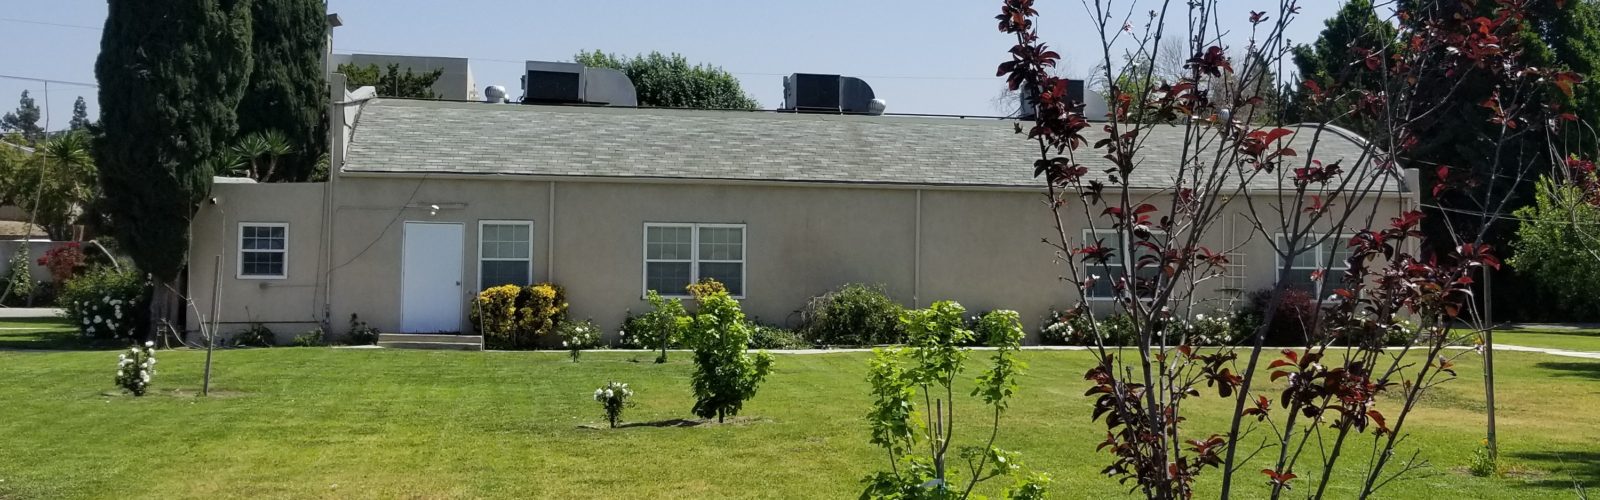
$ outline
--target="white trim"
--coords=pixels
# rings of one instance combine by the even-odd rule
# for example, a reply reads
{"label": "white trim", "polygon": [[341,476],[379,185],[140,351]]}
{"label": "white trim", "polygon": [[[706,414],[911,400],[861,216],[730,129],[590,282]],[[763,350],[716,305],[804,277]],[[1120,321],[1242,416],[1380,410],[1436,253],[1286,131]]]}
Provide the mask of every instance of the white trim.
{"label": "white trim", "polygon": [[[283,280],[288,278],[289,260],[289,223],[283,222],[254,222],[242,221],[237,223],[236,248],[236,279],[245,280]],[[283,228],[284,233],[283,237],[284,247],[281,251],[277,250],[271,250],[251,249],[251,253],[281,253],[283,257],[283,269],[281,274],[273,275],[258,275],[252,274],[248,275],[244,273],[243,256],[246,252],[244,248],[244,230],[246,226],[251,227]]]}
{"label": "white trim", "polygon": [[[528,251],[525,283],[530,285],[534,283],[534,234],[535,226],[532,220],[479,219],[476,236],[477,244],[477,270],[474,282],[479,291],[486,289],[483,280],[483,263],[486,259],[483,255],[484,229],[486,225],[526,226],[528,230]],[[493,261],[516,261],[525,259],[499,258],[494,258]]]}
{"label": "white trim", "polygon": [[[748,294],[749,285],[748,280],[748,232],[747,225],[743,223],[686,223],[646,222],[642,233],[641,254],[641,298],[649,293],[648,278],[648,266],[651,262],[672,263],[682,263],[686,262],[690,264],[690,284],[697,283],[701,279],[699,267],[702,262],[711,263],[740,263],[740,289],[732,297],[736,299],[744,299]],[[690,244],[691,250],[689,259],[652,259],[648,258],[649,230],[656,227],[663,228],[690,228],[691,239]],[[701,228],[735,228],[740,230],[740,260],[702,260],[699,254],[700,232]],[[672,298],[689,298],[686,292],[662,293],[658,291],[661,296]]]}

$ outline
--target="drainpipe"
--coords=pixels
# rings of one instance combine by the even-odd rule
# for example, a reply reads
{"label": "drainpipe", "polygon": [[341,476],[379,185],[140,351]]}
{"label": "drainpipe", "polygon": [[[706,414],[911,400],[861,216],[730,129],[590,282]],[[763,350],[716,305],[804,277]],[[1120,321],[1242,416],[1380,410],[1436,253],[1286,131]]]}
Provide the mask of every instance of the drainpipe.
{"label": "drainpipe", "polygon": [[915,193],[915,218],[914,241],[914,265],[913,288],[913,308],[920,308],[920,276],[921,262],[920,258],[921,242],[922,220],[922,190],[918,189]]}
{"label": "drainpipe", "polygon": [[548,206],[546,228],[547,226],[547,251],[546,255],[547,267],[547,276],[546,281],[553,283],[555,282],[554,269],[554,235],[556,202],[555,198],[556,194],[556,182],[550,181],[548,191]]}
{"label": "drainpipe", "polygon": [[326,268],[323,272],[323,308],[322,312],[325,331],[332,333],[331,300],[334,289],[333,267],[334,259],[333,240],[337,186],[344,161],[344,100],[347,81],[345,75],[337,73],[328,73],[327,78],[330,102],[327,110],[329,125],[329,154],[328,177],[324,187],[323,221],[322,225],[323,235],[321,244]]}

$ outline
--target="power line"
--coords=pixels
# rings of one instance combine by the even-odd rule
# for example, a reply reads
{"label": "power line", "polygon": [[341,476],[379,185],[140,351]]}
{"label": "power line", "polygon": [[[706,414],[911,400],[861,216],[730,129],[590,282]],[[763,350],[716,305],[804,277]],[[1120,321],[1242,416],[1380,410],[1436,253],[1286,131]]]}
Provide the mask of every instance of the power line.
{"label": "power line", "polygon": [[99,88],[96,83],[79,82],[39,78],[0,74],[0,78],[27,81],[55,84],[59,84],[95,88]]}
{"label": "power line", "polygon": [[103,27],[57,23],[22,19],[12,18],[0,17],[0,21],[7,22],[48,26],[57,27],[102,31]]}

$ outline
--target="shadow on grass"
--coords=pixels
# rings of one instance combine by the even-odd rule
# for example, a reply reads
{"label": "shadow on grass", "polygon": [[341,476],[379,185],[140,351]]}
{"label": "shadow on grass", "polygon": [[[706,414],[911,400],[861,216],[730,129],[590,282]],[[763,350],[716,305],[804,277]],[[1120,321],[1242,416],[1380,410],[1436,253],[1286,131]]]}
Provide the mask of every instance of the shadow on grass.
{"label": "shadow on grass", "polygon": [[[0,330],[0,349],[9,350],[116,350],[125,348],[132,344],[125,340],[97,339],[84,338],[80,333],[73,329],[61,329],[24,330]],[[59,326],[59,323],[54,323],[50,326]]]}
{"label": "shadow on grass", "polygon": [[1600,483],[1600,452],[1592,449],[1582,450],[1548,450],[1533,452],[1522,452],[1510,454],[1513,458],[1550,472],[1537,479],[1529,480],[1523,484],[1532,487],[1555,488],[1573,490],[1575,482],[1588,490],[1595,490]]}
{"label": "shadow on grass", "polygon": [[664,428],[687,427],[693,427],[707,424],[711,422],[701,420],[681,419],[670,419],[650,422],[635,422],[620,424],[617,428],[649,427]]}
{"label": "shadow on grass", "polygon": [[1547,362],[1538,362],[1535,367],[1540,369],[1556,371],[1558,376],[1571,377],[1579,377],[1597,380],[1600,380],[1600,361],[1592,362]]}

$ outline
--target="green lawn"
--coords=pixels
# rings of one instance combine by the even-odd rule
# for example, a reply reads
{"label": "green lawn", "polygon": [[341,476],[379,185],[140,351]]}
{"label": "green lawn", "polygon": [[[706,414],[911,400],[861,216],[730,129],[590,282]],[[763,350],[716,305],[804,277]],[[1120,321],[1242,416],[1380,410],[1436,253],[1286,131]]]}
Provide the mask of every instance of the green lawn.
{"label": "green lawn", "polygon": [[8,318],[0,320],[0,349],[113,349],[120,345],[112,342],[98,342],[82,338],[76,329],[57,318]]}
{"label": "green lawn", "polygon": [[[882,453],[867,444],[865,354],[780,355],[774,373],[735,424],[689,426],[688,356],[680,353],[667,365],[650,364],[651,355],[625,352],[589,353],[576,365],[557,352],[452,352],[311,348],[275,348],[218,351],[212,398],[197,398],[204,352],[162,352],[153,394],[140,399],[115,394],[111,383],[115,352],[0,352],[0,498],[462,498],[495,497],[580,498],[852,498],[859,492],[859,478],[885,465]],[[1474,478],[1463,471],[1482,434],[1482,385],[1470,358],[1463,358],[1462,379],[1438,388],[1417,413],[1403,456],[1418,448],[1433,466],[1385,489],[1386,498],[1572,498],[1571,479],[1600,486],[1600,362],[1507,351],[1497,357],[1502,447],[1513,474],[1501,479]],[[1022,356],[1031,366],[997,444],[1021,451],[1027,464],[1054,475],[1054,498],[1116,498],[1124,489],[1097,474],[1109,458],[1092,450],[1105,434],[1101,424],[1091,422],[1082,374],[1090,360],[1083,352],[1029,351]],[[624,419],[644,425],[615,430],[588,428],[604,420],[591,392],[609,379],[630,382],[639,404]],[[1209,392],[1187,425],[1197,434],[1222,427],[1223,407]],[[1265,483],[1253,472],[1241,472],[1245,498],[1261,497]],[[1367,437],[1346,454],[1352,471],[1365,463]],[[964,423],[981,421],[975,402],[957,415]],[[1200,499],[1215,496],[1216,481],[1202,481]],[[1348,479],[1329,498],[1351,498]],[[957,441],[978,437],[978,428],[965,426]]]}
{"label": "green lawn", "polygon": [[1544,330],[1522,329],[1524,330],[1497,331],[1493,333],[1495,343],[1533,347],[1550,348],[1577,351],[1600,352],[1600,330]]}

